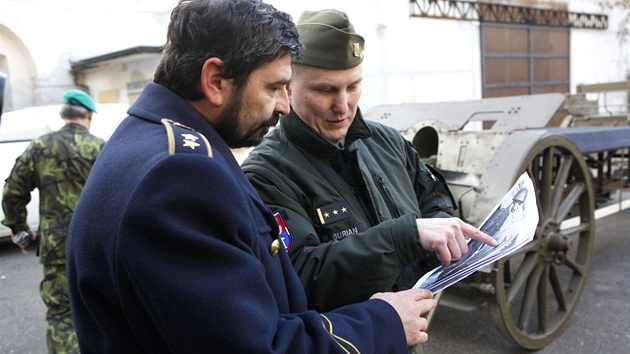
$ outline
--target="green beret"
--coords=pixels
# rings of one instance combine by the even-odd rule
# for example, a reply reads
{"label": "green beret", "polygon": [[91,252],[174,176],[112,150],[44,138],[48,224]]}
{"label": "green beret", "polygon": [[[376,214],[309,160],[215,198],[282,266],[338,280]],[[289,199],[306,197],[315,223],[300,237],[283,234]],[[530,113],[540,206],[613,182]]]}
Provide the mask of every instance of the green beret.
{"label": "green beret", "polygon": [[352,68],[360,64],[364,57],[364,38],[356,33],[348,17],[344,12],[332,9],[317,11],[303,11],[297,23],[297,28],[300,41],[305,47],[301,55],[301,60],[294,58],[292,62],[326,69],[341,70]]}
{"label": "green beret", "polygon": [[96,110],[95,105],[92,99],[88,94],[83,91],[79,90],[69,90],[64,92],[62,98],[62,103],[69,103],[73,104],[80,105],[93,112],[97,113]]}

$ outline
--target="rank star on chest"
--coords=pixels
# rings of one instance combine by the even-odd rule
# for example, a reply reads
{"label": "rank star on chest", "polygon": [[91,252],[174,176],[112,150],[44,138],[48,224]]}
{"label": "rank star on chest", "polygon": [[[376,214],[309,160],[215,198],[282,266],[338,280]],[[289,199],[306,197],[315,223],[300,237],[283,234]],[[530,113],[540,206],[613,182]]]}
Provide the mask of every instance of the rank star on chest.
{"label": "rank star on chest", "polygon": [[[339,213],[339,211],[335,209],[331,212],[335,215],[338,215]],[[341,208],[341,212],[345,213],[347,212],[347,208],[343,207],[345,208]],[[325,214],[324,212],[324,217],[326,218],[330,217],[330,215],[327,211]]]}
{"label": "rank star on chest", "polygon": [[201,145],[195,141],[199,138],[198,137],[192,134],[180,134],[184,137],[183,144],[184,147],[189,147],[194,150],[197,147]]}
{"label": "rank star on chest", "polygon": [[344,201],[339,201],[319,207],[315,210],[320,222],[323,225],[336,222],[347,219],[351,216],[351,213],[347,203]]}

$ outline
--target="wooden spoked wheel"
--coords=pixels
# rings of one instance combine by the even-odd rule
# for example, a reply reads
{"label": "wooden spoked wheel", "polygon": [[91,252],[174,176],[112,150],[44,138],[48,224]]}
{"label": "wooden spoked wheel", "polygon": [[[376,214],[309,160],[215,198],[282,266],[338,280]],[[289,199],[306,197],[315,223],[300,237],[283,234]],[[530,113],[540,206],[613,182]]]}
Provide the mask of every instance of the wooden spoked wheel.
{"label": "wooden spoked wheel", "polygon": [[495,299],[489,305],[495,324],[505,338],[525,348],[540,349],[555,340],[566,328],[576,308],[584,288],[592,257],[594,237],[594,197],[591,176],[582,154],[570,140],[561,136],[550,136],[540,140],[525,157],[520,171],[527,171],[535,187],[539,212],[539,222],[534,239],[515,253],[496,262],[492,271],[492,279],[496,290]]}

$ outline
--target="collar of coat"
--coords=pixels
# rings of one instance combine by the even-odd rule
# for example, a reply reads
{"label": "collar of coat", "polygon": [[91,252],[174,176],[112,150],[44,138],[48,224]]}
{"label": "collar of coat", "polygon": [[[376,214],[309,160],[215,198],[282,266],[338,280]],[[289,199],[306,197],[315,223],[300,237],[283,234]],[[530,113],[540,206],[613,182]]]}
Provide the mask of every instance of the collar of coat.
{"label": "collar of coat", "polygon": [[359,108],[357,108],[357,112],[345,138],[345,146],[341,147],[336,143],[331,142],[305,123],[291,108],[290,115],[282,116],[280,120],[281,126],[290,141],[313,154],[318,155],[339,154],[342,150],[350,148],[353,143],[358,140],[368,138],[373,134],[365,122]]}
{"label": "collar of coat", "polygon": [[72,122],[68,122],[59,130],[62,131],[70,131],[76,133],[87,133],[90,131],[86,127],[78,123]]}

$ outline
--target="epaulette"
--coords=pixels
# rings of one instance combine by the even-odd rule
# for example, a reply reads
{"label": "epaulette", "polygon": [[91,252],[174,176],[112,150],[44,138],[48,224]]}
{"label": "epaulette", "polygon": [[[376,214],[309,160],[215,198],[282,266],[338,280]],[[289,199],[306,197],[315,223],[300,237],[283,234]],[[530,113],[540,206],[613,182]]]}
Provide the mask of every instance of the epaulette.
{"label": "epaulette", "polygon": [[213,157],[211,145],[205,136],[189,127],[166,118],[160,119],[166,129],[168,140],[168,149],[169,155],[180,153],[188,153],[192,152],[197,153],[204,154],[210,157]]}

